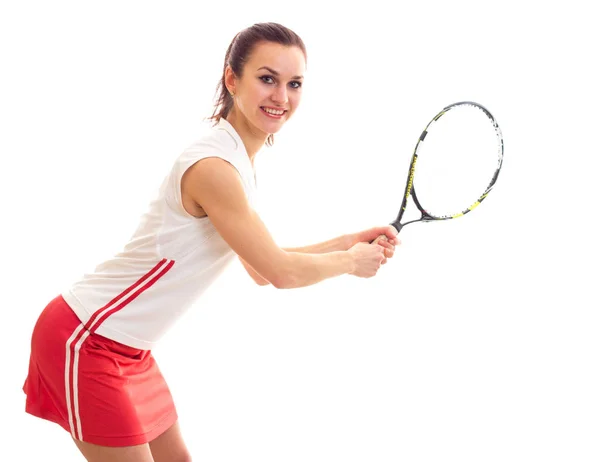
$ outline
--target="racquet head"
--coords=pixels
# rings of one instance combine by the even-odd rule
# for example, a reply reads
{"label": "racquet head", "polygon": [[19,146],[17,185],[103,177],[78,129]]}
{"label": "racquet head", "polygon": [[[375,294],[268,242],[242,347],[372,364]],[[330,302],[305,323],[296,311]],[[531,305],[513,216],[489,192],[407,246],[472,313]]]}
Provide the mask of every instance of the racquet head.
{"label": "racquet head", "polygon": [[[461,217],[476,208],[487,196],[496,182],[502,165],[504,150],[504,144],[502,134],[497,122],[490,112],[478,103],[465,101],[447,106],[430,121],[419,138],[411,161],[401,207],[396,219],[392,224],[398,231],[407,224],[420,221],[446,220]],[[410,198],[420,213],[420,218],[401,223]]]}

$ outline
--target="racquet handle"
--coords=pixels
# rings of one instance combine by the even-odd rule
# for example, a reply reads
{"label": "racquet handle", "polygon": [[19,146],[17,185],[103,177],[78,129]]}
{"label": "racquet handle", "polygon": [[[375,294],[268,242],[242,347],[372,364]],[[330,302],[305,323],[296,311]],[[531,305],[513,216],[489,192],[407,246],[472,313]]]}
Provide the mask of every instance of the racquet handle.
{"label": "racquet handle", "polygon": [[377,244],[380,240],[388,241],[388,239],[386,235],[381,235],[377,237],[377,238],[372,241],[371,240],[371,244]]}
{"label": "racquet handle", "polygon": [[[386,235],[382,234],[369,243],[373,244],[377,244],[379,241],[383,240],[388,241],[388,239]],[[402,228],[403,225],[400,224],[396,222],[391,223],[391,225],[395,227],[398,232],[399,233]]]}

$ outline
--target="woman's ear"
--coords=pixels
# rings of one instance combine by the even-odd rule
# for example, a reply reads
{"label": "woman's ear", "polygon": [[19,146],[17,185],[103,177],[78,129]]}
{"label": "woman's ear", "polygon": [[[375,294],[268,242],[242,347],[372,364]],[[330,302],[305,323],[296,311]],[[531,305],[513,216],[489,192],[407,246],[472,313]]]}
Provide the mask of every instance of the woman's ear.
{"label": "woman's ear", "polygon": [[231,95],[235,95],[236,77],[233,71],[229,65],[228,65],[225,70],[225,84],[228,91]]}

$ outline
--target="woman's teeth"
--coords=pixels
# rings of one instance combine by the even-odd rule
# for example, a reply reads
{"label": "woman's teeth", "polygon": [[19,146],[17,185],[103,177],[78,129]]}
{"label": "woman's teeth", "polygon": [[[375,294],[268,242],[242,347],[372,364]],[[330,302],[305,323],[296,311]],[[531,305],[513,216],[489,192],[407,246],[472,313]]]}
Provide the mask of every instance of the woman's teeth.
{"label": "woman's teeth", "polygon": [[269,108],[263,107],[262,108],[263,110],[269,114],[278,116],[283,115],[285,111],[283,110],[277,110]]}

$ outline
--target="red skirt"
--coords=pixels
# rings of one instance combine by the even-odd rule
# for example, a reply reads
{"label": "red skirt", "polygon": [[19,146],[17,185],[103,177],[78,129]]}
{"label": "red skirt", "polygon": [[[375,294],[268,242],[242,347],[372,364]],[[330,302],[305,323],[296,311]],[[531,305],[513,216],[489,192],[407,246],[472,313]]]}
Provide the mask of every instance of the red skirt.
{"label": "red skirt", "polygon": [[88,331],[61,296],[52,301],[41,314],[35,326],[32,337],[29,370],[23,389],[27,397],[25,411],[33,415],[59,424],[77,440],[99,445],[117,447],[137,445],[150,442],[173,425],[178,418],[170,391],[150,351],[132,348]]}

